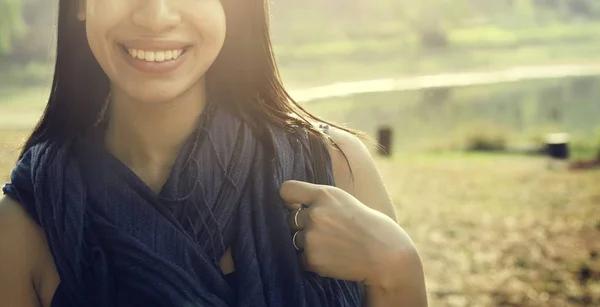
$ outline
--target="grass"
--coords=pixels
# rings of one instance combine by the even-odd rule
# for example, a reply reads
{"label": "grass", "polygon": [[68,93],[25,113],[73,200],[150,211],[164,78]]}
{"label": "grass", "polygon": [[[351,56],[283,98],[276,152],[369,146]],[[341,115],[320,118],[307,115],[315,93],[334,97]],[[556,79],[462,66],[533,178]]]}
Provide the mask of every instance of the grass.
{"label": "grass", "polygon": [[18,130],[29,129],[33,123],[35,123],[39,117],[48,98],[49,88],[42,86],[34,86],[20,87],[15,86],[0,88],[0,130]]}
{"label": "grass", "polygon": [[424,260],[426,275],[432,306],[585,306],[584,302],[589,302],[589,306],[600,304],[600,262],[597,255],[600,251],[600,191],[597,187],[600,180],[600,171],[578,173],[546,170],[546,159],[532,157],[453,153],[439,154],[399,155],[390,160],[377,160],[379,168],[395,203],[400,223],[415,241]]}
{"label": "grass", "polygon": [[[547,170],[545,158],[447,152],[439,154],[411,154],[397,155],[390,159],[375,159],[394,202],[400,223],[411,236],[418,247],[424,262],[431,306],[585,306],[600,305],[600,191],[597,187],[600,180],[600,171],[577,172]],[[0,130],[0,179],[5,179],[16,158],[19,146],[26,135],[25,130]]]}
{"label": "grass", "polygon": [[28,132],[27,130],[22,130],[18,129],[12,130],[0,129],[0,182],[3,182],[9,179],[10,172],[12,168],[16,163],[20,148],[26,139]]}

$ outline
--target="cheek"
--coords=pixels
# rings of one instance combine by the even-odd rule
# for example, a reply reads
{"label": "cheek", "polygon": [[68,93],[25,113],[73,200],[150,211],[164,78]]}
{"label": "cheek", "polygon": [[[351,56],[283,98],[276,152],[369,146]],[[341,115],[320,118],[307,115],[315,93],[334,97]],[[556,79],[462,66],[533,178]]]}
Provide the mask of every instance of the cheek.
{"label": "cheek", "polygon": [[123,13],[126,9],[119,4],[120,1],[108,0],[94,1],[88,0],[86,11],[86,32],[89,45],[92,52],[99,63],[106,71],[111,62],[109,58],[115,47],[113,41],[109,39],[111,30],[117,28],[117,24],[124,18]]}
{"label": "cheek", "polygon": [[190,11],[189,15],[184,17],[185,19],[191,21],[196,31],[204,42],[220,48],[224,41],[226,33],[226,18],[222,6],[219,1],[209,1],[200,8]]}
{"label": "cheek", "polygon": [[87,20],[106,20],[108,23],[112,20],[118,20],[123,18],[123,13],[126,12],[131,11],[131,4],[128,4],[128,1],[124,0],[86,0],[85,11],[85,16]]}

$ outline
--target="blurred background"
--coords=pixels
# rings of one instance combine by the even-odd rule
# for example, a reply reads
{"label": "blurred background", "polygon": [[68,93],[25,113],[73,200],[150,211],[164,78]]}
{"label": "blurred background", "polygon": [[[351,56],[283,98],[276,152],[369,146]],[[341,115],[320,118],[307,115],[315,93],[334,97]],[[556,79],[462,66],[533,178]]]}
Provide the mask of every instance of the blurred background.
{"label": "blurred background", "polygon": [[[414,239],[424,259],[431,306],[600,306],[600,111],[600,0],[591,0],[274,0],[272,5],[274,46],[285,84],[296,99],[319,116],[366,133],[381,173],[395,202],[400,223]],[[51,80],[57,0],[0,0],[0,179],[6,181],[24,139],[37,120],[46,101]],[[377,142],[385,147],[378,151]]]}

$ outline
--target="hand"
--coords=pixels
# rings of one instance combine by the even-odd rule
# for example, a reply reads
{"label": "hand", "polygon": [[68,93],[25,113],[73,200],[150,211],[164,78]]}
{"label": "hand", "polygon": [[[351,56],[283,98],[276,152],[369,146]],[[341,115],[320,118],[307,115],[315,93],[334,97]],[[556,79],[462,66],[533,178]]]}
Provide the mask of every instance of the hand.
{"label": "hand", "polygon": [[[305,269],[325,277],[363,282],[367,285],[384,283],[388,286],[391,279],[398,280],[398,276],[389,276],[403,274],[402,270],[397,267],[405,259],[409,259],[416,250],[412,242],[396,222],[387,216],[368,207],[348,193],[338,188],[296,181],[287,181],[281,185],[280,194],[290,212],[288,220],[292,233],[298,232],[295,243],[301,249],[300,258]],[[302,204],[309,207],[301,210]]]}

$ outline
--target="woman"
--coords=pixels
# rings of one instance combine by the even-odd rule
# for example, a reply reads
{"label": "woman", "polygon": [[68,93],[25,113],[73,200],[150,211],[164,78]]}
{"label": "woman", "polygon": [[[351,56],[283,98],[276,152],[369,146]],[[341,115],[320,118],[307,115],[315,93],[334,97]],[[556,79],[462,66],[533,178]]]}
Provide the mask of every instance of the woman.
{"label": "woman", "polygon": [[426,306],[426,298],[421,263],[413,243],[395,222],[391,203],[367,150],[352,132],[334,127],[326,133],[312,127],[317,120],[289,98],[279,80],[269,39],[266,1],[201,0],[60,0],[57,59],[51,95],[42,119],[26,143],[0,206],[0,295],[3,306],[354,306]]}

